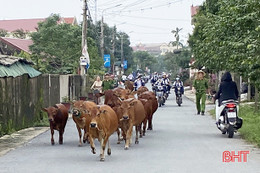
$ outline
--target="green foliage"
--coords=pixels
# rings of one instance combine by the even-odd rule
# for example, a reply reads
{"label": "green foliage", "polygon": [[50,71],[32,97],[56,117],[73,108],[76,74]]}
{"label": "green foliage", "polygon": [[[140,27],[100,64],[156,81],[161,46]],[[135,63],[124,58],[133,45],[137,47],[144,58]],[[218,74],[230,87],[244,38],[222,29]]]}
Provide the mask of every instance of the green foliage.
{"label": "green foliage", "polygon": [[155,57],[148,53],[149,52],[143,51],[136,51],[138,52],[134,52],[133,55],[135,64],[137,64],[138,69],[140,69],[144,71],[146,70],[146,67],[151,68],[151,67],[155,62],[156,64],[156,60]]}
{"label": "green foliage", "polygon": [[2,29],[0,29],[0,37],[6,37],[8,33],[7,32],[6,30]]}
{"label": "green foliage", "polygon": [[[62,24],[58,22],[60,18],[58,15],[51,15],[46,21],[39,23],[39,27],[37,32],[31,34],[32,39],[34,43],[30,48],[32,52],[32,59],[37,63],[36,68],[45,73],[52,73],[61,74],[76,73],[79,65],[79,58],[81,55],[81,38],[82,30],[80,26],[67,24],[66,23]],[[87,37],[88,45],[88,50],[90,58],[91,64],[90,69],[101,69],[103,61],[99,58],[97,46],[94,39]]]}
{"label": "green foliage", "polygon": [[191,57],[191,51],[187,48],[183,48],[179,54],[175,54],[171,52],[170,52],[166,54],[164,59],[166,67],[167,70],[173,73],[171,74],[174,76],[175,76],[180,73],[181,70],[189,68],[189,64]]}
{"label": "green foliage", "polygon": [[200,9],[199,13],[195,17],[195,28],[193,34],[189,37],[189,42],[196,61],[195,63],[195,67],[200,68],[204,66],[214,72],[225,70],[236,72],[243,76],[250,78],[252,82],[257,84],[259,86],[260,82],[258,77],[260,74],[260,56],[259,52],[260,48],[260,34],[259,30],[260,22],[259,20],[260,16],[260,0],[234,0],[230,1],[224,0],[215,0],[213,1],[207,0]]}
{"label": "green foliage", "polygon": [[26,38],[27,32],[22,29],[18,29],[12,32],[13,36],[17,38],[24,39]]}
{"label": "green foliage", "polygon": [[252,106],[248,106],[242,106],[240,110],[239,115],[240,116],[243,118],[243,125],[241,129],[239,131],[243,138],[244,138],[248,141],[258,145],[259,148],[260,146],[260,112],[254,112],[254,107]]}

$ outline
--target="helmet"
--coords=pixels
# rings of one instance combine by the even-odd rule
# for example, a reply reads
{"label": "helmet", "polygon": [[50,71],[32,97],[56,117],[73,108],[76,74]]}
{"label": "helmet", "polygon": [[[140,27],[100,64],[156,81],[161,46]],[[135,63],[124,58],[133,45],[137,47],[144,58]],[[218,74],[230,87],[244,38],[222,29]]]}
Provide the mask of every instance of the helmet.
{"label": "helmet", "polygon": [[175,79],[178,81],[181,79],[178,77]]}

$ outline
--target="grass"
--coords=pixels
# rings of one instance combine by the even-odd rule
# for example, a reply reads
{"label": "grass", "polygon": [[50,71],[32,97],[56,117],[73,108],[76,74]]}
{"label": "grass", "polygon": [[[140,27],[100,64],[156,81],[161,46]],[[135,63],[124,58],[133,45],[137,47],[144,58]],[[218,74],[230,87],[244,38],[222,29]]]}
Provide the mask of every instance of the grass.
{"label": "grass", "polygon": [[[242,128],[238,130],[240,133],[243,139],[244,139],[247,141],[260,147],[260,111],[257,112],[256,113],[253,105],[244,105],[239,107],[239,117],[243,118],[243,123]],[[215,109],[209,111],[209,112],[214,119],[215,119]]]}

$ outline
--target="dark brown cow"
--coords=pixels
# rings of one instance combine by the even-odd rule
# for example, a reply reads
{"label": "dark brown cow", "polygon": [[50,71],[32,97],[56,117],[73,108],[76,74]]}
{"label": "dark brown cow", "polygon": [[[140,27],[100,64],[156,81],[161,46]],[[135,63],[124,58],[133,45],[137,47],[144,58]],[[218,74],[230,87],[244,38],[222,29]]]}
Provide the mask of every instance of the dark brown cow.
{"label": "dark brown cow", "polygon": [[140,96],[139,94],[138,99],[144,99],[151,100],[151,104],[150,102],[152,109],[152,114],[148,115],[148,126],[147,130],[152,130],[153,128],[152,123],[153,115],[156,111],[158,108],[158,103],[156,97],[153,92],[149,91],[145,91],[147,92],[143,92]]}
{"label": "dark brown cow", "polygon": [[88,141],[88,129],[91,119],[90,117],[86,115],[85,111],[90,111],[92,107],[98,106],[93,102],[89,101],[85,101],[79,100],[81,101],[75,101],[73,104],[72,113],[72,117],[76,125],[78,131],[79,137],[79,146],[82,146],[82,142],[81,140],[82,134],[81,129],[85,130],[84,131],[83,140],[84,144],[87,140]]}
{"label": "dark brown cow", "polygon": [[125,83],[125,89],[129,89],[131,91],[135,90],[134,89],[134,82],[127,80]]}
{"label": "dark brown cow", "polygon": [[138,138],[138,131],[141,130],[140,126],[146,115],[145,112],[143,104],[139,100],[135,99],[128,99],[123,101],[122,100],[121,107],[123,112],[123,116],[120,120],[122,124],[120,125],[122,126],[121,129],[123,130],[123,134],[127,135],[126,136],[125,140],[125,148],[126,150],[129,148],[130,140],[132,136],[132,130],[134,125],[136,128],[136,137],[135,142],[136,144],[139,143]]}
{"label": "dark brown cow", "polygon": [[152,107],[153,102],[150,98],[149,100],[145,99],[144,99],[139,98],[137,99],[141,101],[143,105],[145,110],[146,116],[143,122],[142,121],[143,125],[143,133],[139,135],[141,136],[139,137],[143,137],[141,135],[145,136],[147,123],[148,120],[152,115],[153,114]]}
{"label": "dark brown cow", "polygon": [[55,105],[47,108],[43,108],[43,112],[44,111],[48,113],[48,118],[50,123],[51,135],[51,144],[53,145],[55,144],[53,136],[54,134],[54,130],[60,131],[59,132],[59,144],[63,144],[63,136],[64,132],[68,117],[68,109],[62,104],[57,104]]}
{"label": "dark brown cow", "polygon": [[138,96],[142,93],[146,91],[148,91],[150,90],[146,87],[144,86],[142,86],[138,88],[137,92],[137,96]]}
{"label": "dark brown cow", "polygon": [[111,150],[109,142],[109,137],[115,132],[118,127],[118,119],[116,114],[114,110],[110,107],[106,105],[100,105],[102,106],[95,107],[88,113],[89,115],[92,119],[90,123],[89,129],[89,133],[90,141],[92,152],[94,154],[96,154],[96,151],[94,141],[95,138],[98,138],[99,141],[101,146],[100,161],[104,161],[105,160],[105,156],[104,152],[106,147],[107,142],[108,143],[108,147],[107,154],[111,156]]}

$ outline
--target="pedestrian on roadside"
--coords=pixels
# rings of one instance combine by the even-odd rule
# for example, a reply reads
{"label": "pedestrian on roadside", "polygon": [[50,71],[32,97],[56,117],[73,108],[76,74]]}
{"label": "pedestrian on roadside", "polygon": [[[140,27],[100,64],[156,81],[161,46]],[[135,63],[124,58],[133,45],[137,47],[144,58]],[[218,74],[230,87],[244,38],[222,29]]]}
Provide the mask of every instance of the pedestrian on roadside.
{"label": "pedestrian on roadside", "polygon": [[94,100],[96,103],[97,104],[101,103],[100,102],[100,97],[97,95],[102,92],[102,82],[100,78],[100,76],[97,76],[95,81],[91,87],[92,90],[93,88],[93,92],[95,100]]}
{"label": "pedestrian on roadside", "polygon": [[193,92],[195,88],[196,96],[196,102],[197,114],[199,115],[201,112],[201,115],[204,115],[205,111],[206,93],[208,89],[208,82],[206,78],[205,80],[205,72],[201,70],[199,71],[198,71],[195,79],[193,83]]}

